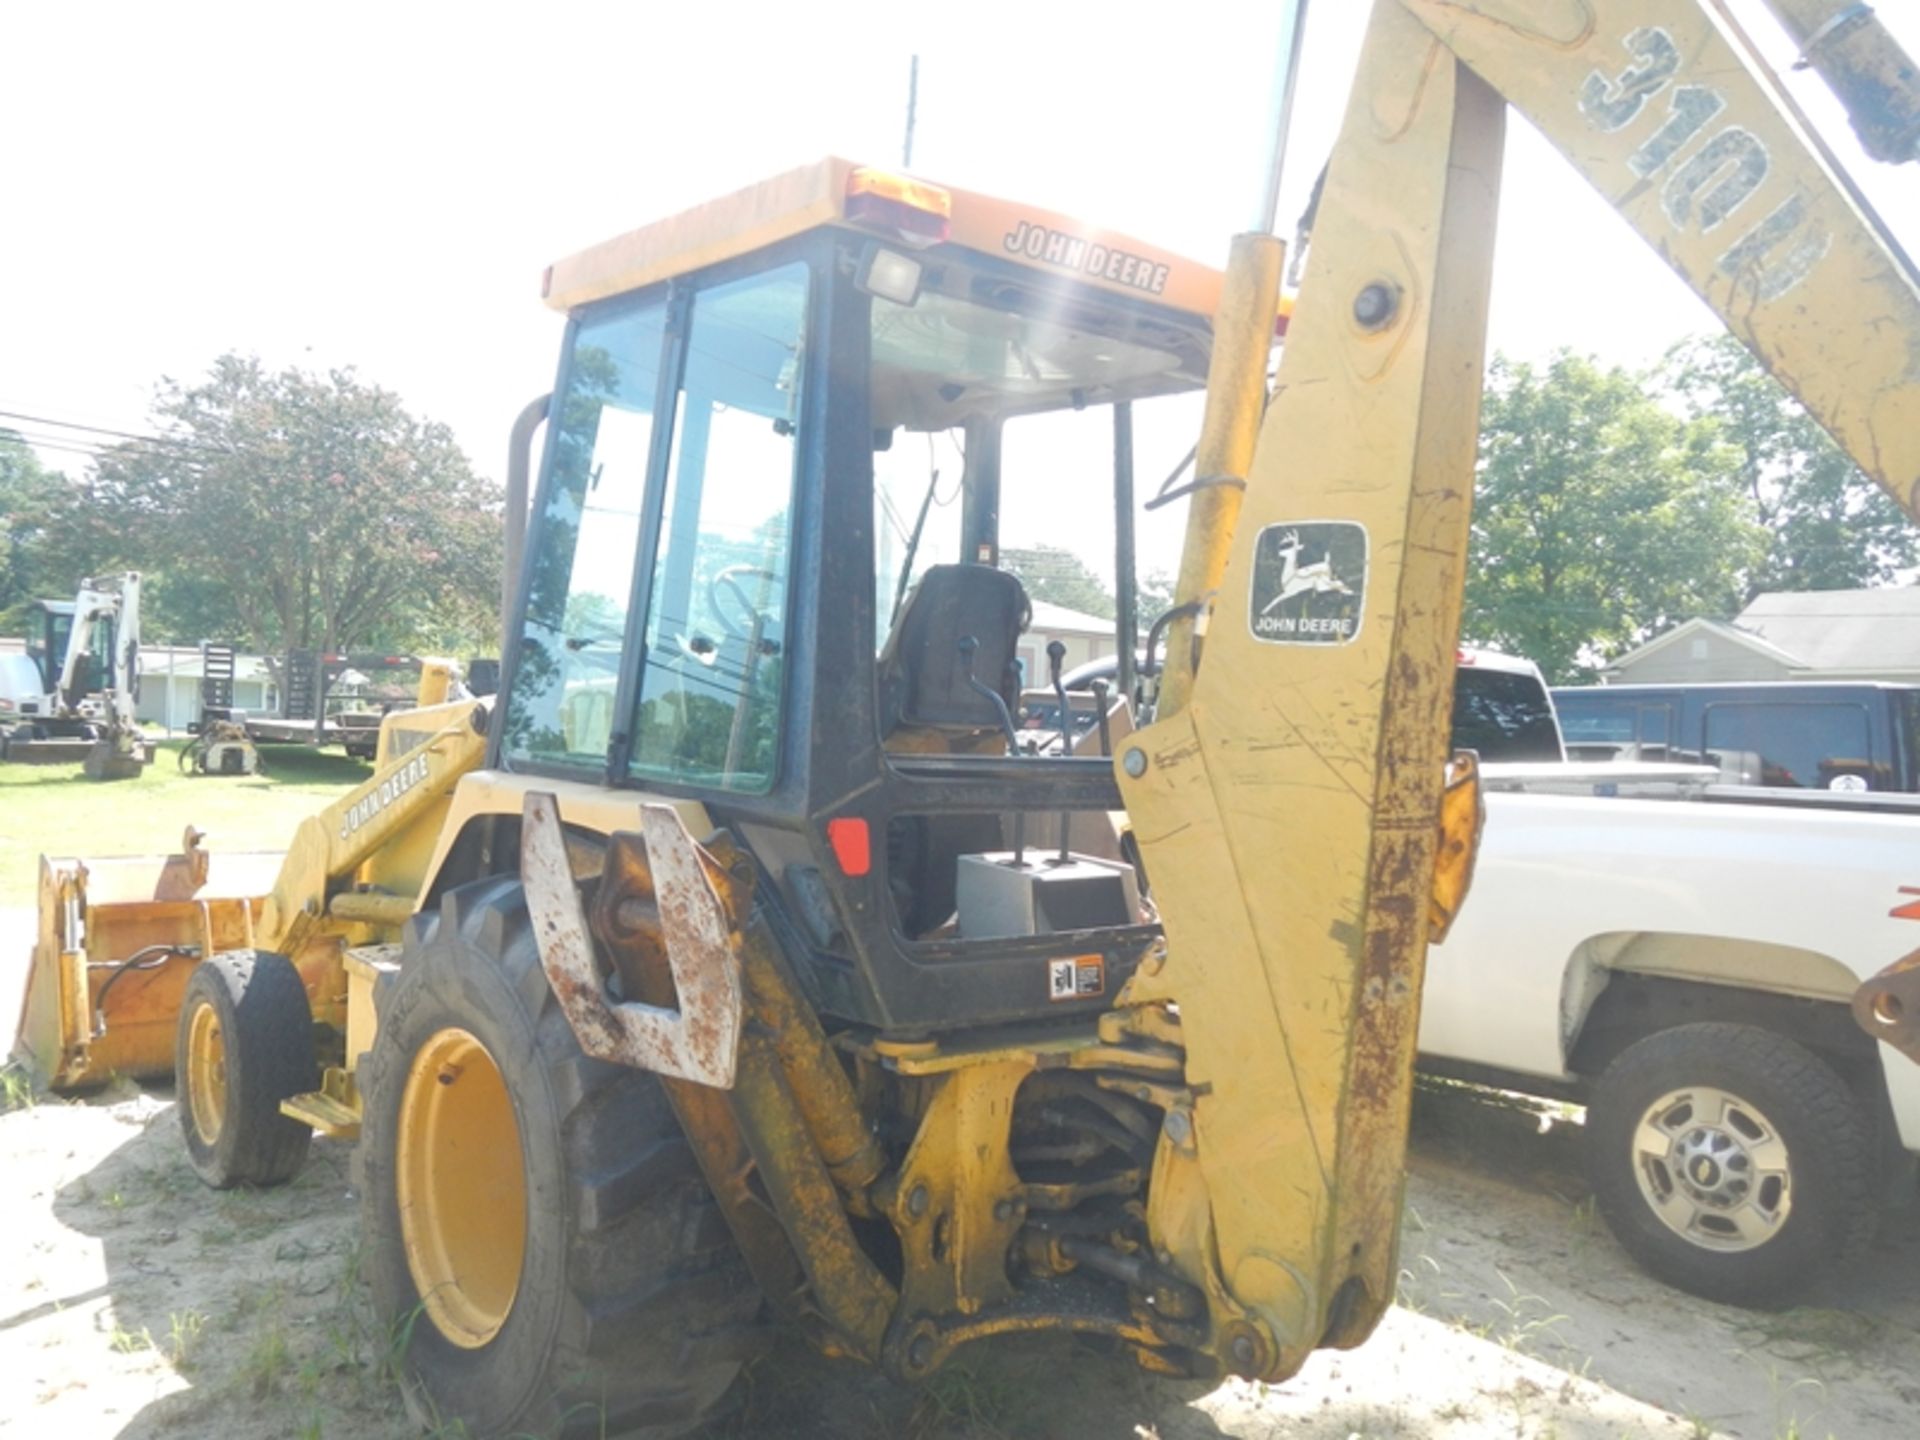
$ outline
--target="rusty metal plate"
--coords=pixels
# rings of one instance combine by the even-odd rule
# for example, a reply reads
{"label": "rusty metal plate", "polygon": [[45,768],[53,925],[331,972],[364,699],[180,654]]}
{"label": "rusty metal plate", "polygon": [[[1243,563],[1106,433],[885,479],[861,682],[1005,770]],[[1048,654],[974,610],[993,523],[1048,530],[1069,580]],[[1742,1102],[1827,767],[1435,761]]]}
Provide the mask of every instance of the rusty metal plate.
{"label": "rusty metal plate", "polygon": [[699,849],[670,805],[644,805],[642,823],[670,965],[680,1004],[677,1010],[631,1001],[614,1001],[601,980],[588,927],[570,866],[555,797],[538,791],[525,797],[522,845],[522,878],[546,976],[584,1051],[591,1056],[723,1089],[734,1085],[743,1019],[742,983],[737,934],[700,858]]}
{"label": "rusty metal plate", "polygon": [[1858,1023],[1867,1033],[1897,1049],[1916,1063],[1920,1063],[1920,949],[1890,965],[1858,987],[1852,1002],[1853,1013]]}

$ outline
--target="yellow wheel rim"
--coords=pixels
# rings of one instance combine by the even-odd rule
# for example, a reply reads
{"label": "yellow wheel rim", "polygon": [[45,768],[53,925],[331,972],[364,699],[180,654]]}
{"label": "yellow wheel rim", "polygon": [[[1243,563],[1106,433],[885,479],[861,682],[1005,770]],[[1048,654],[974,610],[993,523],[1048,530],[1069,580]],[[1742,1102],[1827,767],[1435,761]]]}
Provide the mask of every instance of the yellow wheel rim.
{"label": "yellow wheel rim", "polygon": [[471,1349],[487,1345],[504,1325],[516,1296],[525,1246],[526,1194],[519,1130],[504,1079],[485,1046],[467,1030],[449,1027],[434,1034],[415,1054],[400,1103],[396,1173],[399,1222],[410,1271],[428,1317],[451,1343]]}
{"label": "yellow wheel rim", "polygon": [[223,1032],[219,1017],[212,1005],[204,1002],[197,1006],[191,1019],[188,1038],[187,1097],[191,1119],[196,1133],[203,1144],[211,1146],[217,1143],[223,1128],[227,1105],[226,1060]]}

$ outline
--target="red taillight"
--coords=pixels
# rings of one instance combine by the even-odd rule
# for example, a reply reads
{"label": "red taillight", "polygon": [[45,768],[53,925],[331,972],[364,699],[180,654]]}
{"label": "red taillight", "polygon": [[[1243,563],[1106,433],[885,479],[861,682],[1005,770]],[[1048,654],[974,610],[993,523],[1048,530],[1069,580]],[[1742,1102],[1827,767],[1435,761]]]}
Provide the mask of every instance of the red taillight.
{"label": "red taillight", "polygon": [[1459,666],[1473,666],[1476,662],[1476,657],[1472,651],[1462,648],[1457,651],[1456,661]]}
{"label": "red taillight", "polygon": [[827,827],[827,836],[839,867],[846,876],[855,878],[867,875],[871,869],[871,847],[869,826],[865,819],[842,817],[829,820]]}

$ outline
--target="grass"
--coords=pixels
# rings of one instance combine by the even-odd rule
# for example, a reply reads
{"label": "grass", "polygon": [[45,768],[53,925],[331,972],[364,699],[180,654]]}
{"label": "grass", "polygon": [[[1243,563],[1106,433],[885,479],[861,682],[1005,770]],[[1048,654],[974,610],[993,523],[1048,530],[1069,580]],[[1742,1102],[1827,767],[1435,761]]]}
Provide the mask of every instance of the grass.
{"label": "grass", "polygon": [[169,1316],[170,1337],[169,1352],[174,1368],[182,1374],[190,1374],[195,1364],[195,1351],[205,1327],[205,1317],[192,1309],[179,1312],[171,1312]]}
{"label": "grass", "polygon": [[1842,1373],[1868,1351],[1883,1329],[1873,1317],[1855,1312],[1813,1307],[1797,1307],[1780,1312],[1751,1312],[1740,1321],[1741,1336],[1769,1354],[1812,1371],[1815,1376]]}
{"label": "grass", "polygon": [[35,902],[38,856],[166,855],[177,851],[189,823],[206,833],[206,848],[215,851],[284,850],[299,822],[369,775],[371,766],[334,752],[295,747],[265,747],[268,775],[244,777],[190,776],[179,772],[177,758],[184,740],[158,742],[154,762],[136,779],[106,783],[86,780],[78,764],[52,766],[0,765],[0,906],[29,906]]}

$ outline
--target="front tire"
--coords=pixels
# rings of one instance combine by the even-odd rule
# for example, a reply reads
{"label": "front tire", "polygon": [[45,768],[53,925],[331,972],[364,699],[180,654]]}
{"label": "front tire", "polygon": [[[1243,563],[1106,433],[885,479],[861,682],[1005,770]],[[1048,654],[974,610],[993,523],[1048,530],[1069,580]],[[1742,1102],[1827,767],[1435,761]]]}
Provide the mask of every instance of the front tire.
{"label": "front tire", "polygon": [[1821,1058],[1783,1036],[1753,1026],[1707,1023],[1670,1028],[1632,1045],[1615,1060],[1596,1085],[1588,1109],[1587,1164],[1599,1209],[1620,1242],[1644,1268],[1666,1282],[1707,1299],[1747,1306],[1784,1302],[1820,1273],[1852,1257],[1873,1230],[1876,1167],[1870,1127],[1847,1084]]}
{"label": "front tire", "polygon": [[519,882],[508,876],[461,886],[410,929],[400,973],[382,997],[378,1038],[359,1070],[364,1126],[357,1153],[366,1271],[376,1305],[404,1350],[403,1383],[409,1411],[425,1426],[461,1425],[473,1436],[680,1432],[711,1409],[761,1342],[760,1301],[655,1075],[585,1057],[545,980]]}
{"label": "front tire", "polygon": [[176,1100],[190,1164],[205,1183],[220,1190],[242,1184],[272,1186],[291,1180],[305,1162],[313,1135],[310,1126],[281,1114],[281,1101],[318,1088],[311,1009],[303,981],[287,956],[268,951],[244,950],[212,955],[194,968],[183,995],[176,1035]]}

